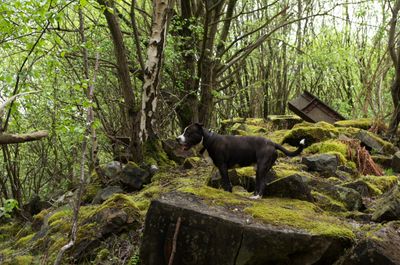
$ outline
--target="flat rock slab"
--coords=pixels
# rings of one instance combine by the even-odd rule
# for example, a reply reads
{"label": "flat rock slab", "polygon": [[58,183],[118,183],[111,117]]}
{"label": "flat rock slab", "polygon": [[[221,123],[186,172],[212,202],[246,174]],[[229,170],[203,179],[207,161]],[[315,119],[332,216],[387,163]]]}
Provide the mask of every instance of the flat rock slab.
{"label": "flat rock slab", "polygon": [[[319,235],[313,235],[305,231],[290,228],[258,223],[249,216],[237,211],[228,210],[222,207],[210,206],[205,203],[196,195],[174,192],[165,195],[160,199],[152,201],[146,217],[144,234],[140,252],[142,265],[157,265],[168,264],[173,249],[175,249],[173,261],[173,265],[205,265],[209,264],[228,265],[238,265],[299,264],[303,265],[310,264],[333,264],[350,244],[349,240],[341,238],[330,237]],[[177,221],[180,217],[179,229],[177,229]],[[176,233],[176,240],[173,239]]]}

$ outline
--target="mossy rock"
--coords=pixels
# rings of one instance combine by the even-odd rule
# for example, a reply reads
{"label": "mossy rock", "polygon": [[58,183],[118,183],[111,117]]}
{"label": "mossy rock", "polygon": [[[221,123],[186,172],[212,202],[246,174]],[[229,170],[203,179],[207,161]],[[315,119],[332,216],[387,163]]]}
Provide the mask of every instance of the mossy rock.
{"label": "mossy rock", "polygon": [[[221,133],[226,134],[230,134],[231,132],[232,126],[236,124],[243,124],[253,126],[262,127],[266,128],[269,126],[267,122],[262,118],[242,118],[239,117],[235,118],[224,120],[221,123]],[[241,125],[237,125],[235,126],[239,126]]]}
{"label": "mossy rock", "polygon": [[312,195],[316,204],[317,205],[323,209],[327,211],[340,212],[346,212],[347,210],[344,204],[341,202],[337,200],[326,194],[321,193],[316,191],[311,191],[311,195]]}
{"label": "mossy rock", "polygon": [[161,167],[167,167],[176,166],[176,164],[174,161],[170,160],[166,152],[164,151],[161,140],[151,140],[153,141],[148,141],[143,145],[143,149],[144,161],[149,165],[155,165]]}
{"label": "mossy rock", "polygon": [[373,125],[374,121],[373,119],[369,118],[359,118],[361,119],[344,120],[338,121],[334,123],[335,126],[340,127],[351,127],[358,128],[362,129],[367,130]]}
{"label": "mossy rock", "polygon": [[183,167],[186,169],[190,169],[195,167],[201,160],[201,158],[199,157],[189,157],[185,159],[183,163]]}
{"label": "mossy rock", "polygon": [[369,149],[376,153],[383,154],[394,154],[396,151],[396,147],[391,143],[382,139],[382,138],[375,134],[371,132],[363,130],[360,130],[356,137],[358,139]]}
{"label": "mossy rock", "polygon": [[229,128],[227,133],[232,135],[251,136],[263,135],[268,131],[266,128],[259,126],[248,124],[236,123],[231,127]]}
{"label": "mossy rock", "polygon": [[302,122],[304,120],[303,119],[296,115],[268,115],[267,119],[271,122],[274,129],[291,129],[294,125]]}
{"label": "mossy rock", "polygon": [[361,179],[367,182],[375,188],[381,191],[382,194],[388,191],[392,188],[399,183],[399,177],[394,175],[390,176],[376,176],[369,175],[361,177]]}
{"label": "mossy rock", "polygon": [[339,132],[336,127],[328,123],[324,122],[319,122],[315,124],[305,122],[294,125],[293,129],[292,129],[287,132],[284,138],[282,143],[287,143],[296,147],[302,139],[305,139],[306,145],[310,145],[314,143],[319,142],[330,139],[338,137]]}
{"label": "mossy rock", "polygon": [[380,222],[398,220],[400,219],[400,191],[399,184],[398,184],[394,187],[382,197],[378,200],[376,202],[375,207],[374,205],[375,211],[373,212],[372,219],[374,221]]}
{"label": "mossy rock", "polygon": [[325,180],[321,179],[313,178],[308,182],[313,192],[317,192],[331,198],[340,203],[344,205],[347,210],[359,210],[365,208],[360,193],[353,189],[341,186],[342,185],[335,185]]}
{"label": "mossy rock", "polygon": [[312,145],[308,147],[303,151],[306,153],[316,154],[317,153],[323,153],[336,152],[341,154],[345,157],[345,159],[348,154],[348,147],[346,144],[339,140],[334,139],[330,139],[328,140],[312,144]]}

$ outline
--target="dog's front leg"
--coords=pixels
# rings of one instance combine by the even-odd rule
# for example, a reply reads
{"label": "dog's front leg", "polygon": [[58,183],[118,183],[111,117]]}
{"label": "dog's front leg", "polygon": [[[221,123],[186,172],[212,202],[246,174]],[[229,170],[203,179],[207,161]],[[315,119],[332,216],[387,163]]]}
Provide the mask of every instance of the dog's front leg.
{"label": "dog's front leg", "polygon": [[226,164],[221,164],[223,165],[218,166],[220,173],[222,182],[222,186],[225,191],[233,192],[232,191],[232,187],[231,183],[229,179],[228,172],[228,168]]}

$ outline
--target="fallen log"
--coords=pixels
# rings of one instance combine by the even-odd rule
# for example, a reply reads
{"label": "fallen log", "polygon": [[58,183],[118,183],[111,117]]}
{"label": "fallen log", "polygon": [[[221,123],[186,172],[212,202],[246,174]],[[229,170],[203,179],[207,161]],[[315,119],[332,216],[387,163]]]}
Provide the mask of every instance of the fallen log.
{"label": "fallen log", "polygon": [[0,145],[12,144],[17,143],[21,143],[26,142],[39,140],[43,138],[48,136],[48,131],[44,130],[41,131],[40,131],[24,134],[5,134],[7,133],[0,134]]}

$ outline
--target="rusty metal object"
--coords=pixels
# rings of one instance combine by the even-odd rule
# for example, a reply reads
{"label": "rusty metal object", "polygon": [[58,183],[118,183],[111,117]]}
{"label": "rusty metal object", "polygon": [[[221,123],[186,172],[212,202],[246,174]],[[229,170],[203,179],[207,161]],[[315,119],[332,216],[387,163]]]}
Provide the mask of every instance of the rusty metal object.
{"label": "rusty metal object", "polygon": [[340,114],[327,105],[318,98],[306,90],[305,92],[296,98],[288,102],[289,109],[299,116],[305,121],[314,122],[324,121],[332,124],[337,121],[346,119]]}

